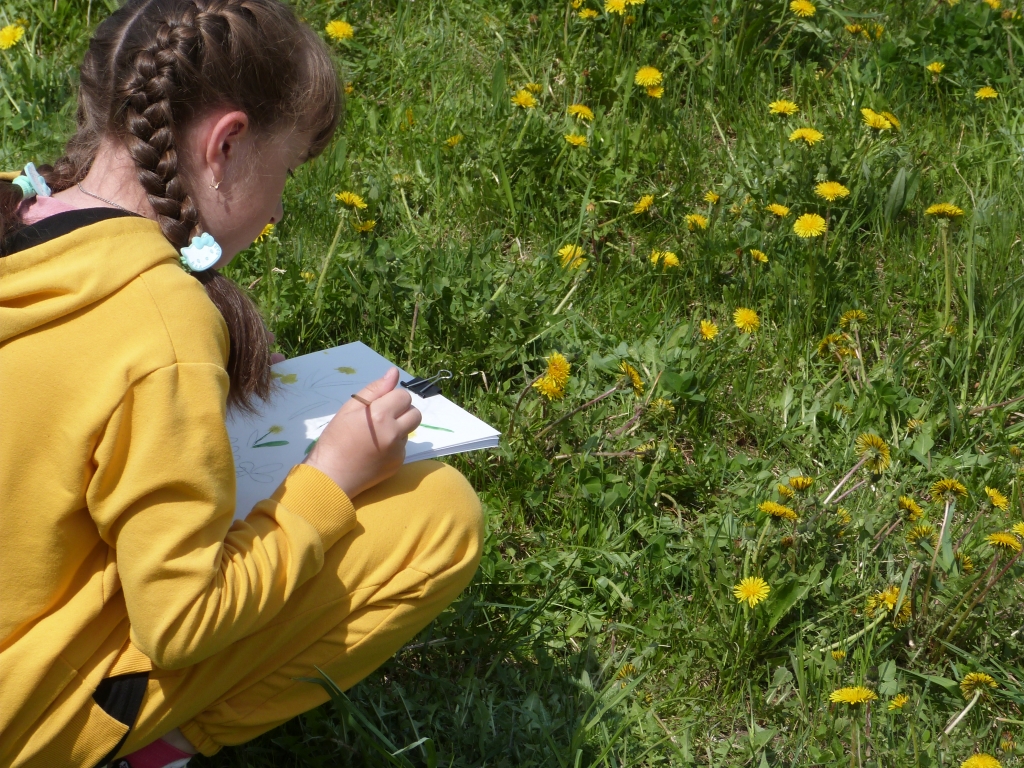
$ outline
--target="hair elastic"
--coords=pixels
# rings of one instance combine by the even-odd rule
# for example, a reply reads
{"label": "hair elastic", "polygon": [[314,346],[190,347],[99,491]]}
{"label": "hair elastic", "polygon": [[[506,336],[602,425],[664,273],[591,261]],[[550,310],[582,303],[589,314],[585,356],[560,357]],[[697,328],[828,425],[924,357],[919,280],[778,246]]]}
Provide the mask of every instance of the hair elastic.
{"label": "hair elastic", "polygon": [[187,272],[200,272],[211,268],[221,258],[222,249],[210,233],[204,233],[191,239],[190,245],[181,249],[181,263]]}
{"label": "hair elastic", "polygon": [[35,167],[33,163],[29,162],[23,169],[23,174],[14,178],[11,183],[20,187],[22,191],[24,201],[36,196],[45,197],[51,196],[51,191],[46,182]]}

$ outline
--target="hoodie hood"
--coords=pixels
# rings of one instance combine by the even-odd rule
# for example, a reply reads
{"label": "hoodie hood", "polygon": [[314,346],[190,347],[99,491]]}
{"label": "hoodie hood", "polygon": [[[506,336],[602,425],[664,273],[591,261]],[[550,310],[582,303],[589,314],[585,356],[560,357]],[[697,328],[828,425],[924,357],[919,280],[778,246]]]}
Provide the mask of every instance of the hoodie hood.
{"label": "hoodie hood", "polygon": [[130,216],[99,221],[0,259],[0,344],[34,329],[87,307],[115,293],[147,270],[165,261],[178,262],[178,253],[164,237],[157,222],[142,217]]}

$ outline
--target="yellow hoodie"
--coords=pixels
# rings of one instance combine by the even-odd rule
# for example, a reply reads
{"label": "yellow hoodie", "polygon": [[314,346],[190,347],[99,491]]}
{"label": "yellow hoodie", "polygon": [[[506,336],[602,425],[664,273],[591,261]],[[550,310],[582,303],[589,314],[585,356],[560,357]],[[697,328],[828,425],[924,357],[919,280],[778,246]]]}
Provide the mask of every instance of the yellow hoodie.
{"label": "yellow hoodie", "polygon": [[155,221],[122,216],[94,223],[0,259],[0,766],[28,764],[44,745],[70,737],[99,681],[113,673],[190,666],[270,622],[296,588],[320,570],[325,551],[354,525],[351,501],[328,477],[306,465],[297,466],[272,496],[234,524],[235,472],[225,423],[228,341],[226,325],[198,282],[183,271]]}

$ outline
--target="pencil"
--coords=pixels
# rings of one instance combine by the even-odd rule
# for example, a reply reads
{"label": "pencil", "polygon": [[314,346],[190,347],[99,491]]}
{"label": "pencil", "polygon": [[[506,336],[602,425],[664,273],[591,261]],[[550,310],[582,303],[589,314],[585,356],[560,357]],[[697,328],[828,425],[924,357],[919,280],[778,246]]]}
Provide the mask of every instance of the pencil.
{"label": "pencil", "polygon": [[371,405],[371,401],[367,400],[360,395],[356,393],[351,395],[352,398],[363,404],[368,407]]}

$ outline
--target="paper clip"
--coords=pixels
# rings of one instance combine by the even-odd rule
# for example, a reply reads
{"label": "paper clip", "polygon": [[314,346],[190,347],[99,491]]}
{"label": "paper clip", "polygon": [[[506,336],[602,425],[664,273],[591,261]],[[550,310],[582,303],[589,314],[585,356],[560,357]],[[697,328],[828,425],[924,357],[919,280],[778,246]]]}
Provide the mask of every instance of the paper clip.
{"label": "paper clip", "polygon": [[441,370],[436,374],[429,378],[416,377],[408,381],[402,382],[402,386],[421,397],[425,398],[440,394],[442,392],[436,382],[445,380],[449,380],[453,378],[452,372],[447,370]]}

